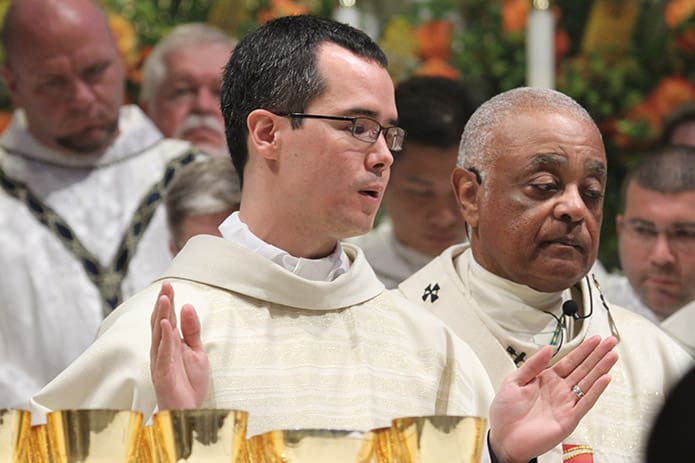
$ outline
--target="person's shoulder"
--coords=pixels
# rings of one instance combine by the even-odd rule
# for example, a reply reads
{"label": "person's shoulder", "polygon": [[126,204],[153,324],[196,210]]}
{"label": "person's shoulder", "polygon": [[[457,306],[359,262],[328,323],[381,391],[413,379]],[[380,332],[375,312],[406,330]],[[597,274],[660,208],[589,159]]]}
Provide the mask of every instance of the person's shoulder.
{"label": "person's shoulder", "polygon": [[419,335],[427,332],[430,337],[434,335],[441,337],[441,339],[448,339],[456,336],[442,320],[424,307],[407,298],[403,293],[396,289],[391,290],[387,290],[366,304],[375,305],[391,314],[392,320],[396,320],[403,326]]}
{"label": "person's shoulder", "polygon": [[620,323],[620,326],[625,326],[637,330],[643,330],[648,333],[658,333],[662,332],[657,325],[641,315],[619,304],[614,303],[610,303],[610,307],[611,313],[616,322]]}
{"label": "person's shoulder", "polygon": [[167,281],[171,283],[175,294],[175,311],[180,310],[180,305],[188,303],[193,305],[201,318],[204,316],[208,305],[203,284],[183,279],[168,278],[157,280],[134,294],[113,310],[101,323],[97,335],[100,336],[112,329],[119,330],[126,330],[139,328],[149,330],[150,326],[149,321],[163,282]]}
{"label": "person's shoulder", "polygon": [[462,244],[452,246],[446,249],[423,267],[398,285],[398,289],[404,297],[420,305],[435,306],[446,304],[451,300],[457,300],[464,284],[458,274],[456,268],[456,259],[468,249],[467,245]]}
{"label": "person's shoulder", "polygon": [[643,316],[633,311],[618,304],[610,303],[610,309],[611,313],[617,325],[619,330],[628,330],[632,333],[641,333],[643,336],[655,338],[668,337],[657,325]]}
{"label": "person's shoulder", "polygon": [[619,350],[624,352],[640,362],[657,368],[657,362],[673,365],[679,371],[694,364],[692,358],[681,345],[660,327],[640,315],[618,305],[611,305],[611,312],[620,335]]}

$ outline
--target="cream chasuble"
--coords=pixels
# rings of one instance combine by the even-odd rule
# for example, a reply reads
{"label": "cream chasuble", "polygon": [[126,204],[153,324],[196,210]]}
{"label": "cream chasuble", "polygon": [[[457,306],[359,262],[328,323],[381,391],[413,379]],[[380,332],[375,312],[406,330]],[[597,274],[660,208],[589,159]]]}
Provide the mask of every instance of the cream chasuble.
{"label": "cream chasuble", "polygon": [[678,342],[693,356],[695,356],[695,300],[687,304],[666,318],[662,320],[650,309],[643,304],[625,276],[621,276],[616,279],[606,288],[605,293],[607,298],[628,309],[643,316],[657,325],[674,338]]}
{"label": "cream chasuble", "polygon": [[[611,371],[612,382],[595,406],[563,444],[547,454],[539,457],[539,463],[556,462],[636,463],[642,461],[643,450],[653,417],[662,404],[665,394],[691,366],[692,362],[686,352],[664,333],[646,320],[617,306],[604,306],[597,282],[586,276],[569,294],[548,295],[547,301],[555,297],[557,304],[570,295],[579,305],[580,316],[592,315],[583,320],[577,320],[553,361],[557,361],[586,338],[595,335],[606,336],[617,334],[620,340],[616,350],[621,358]],[[409,299],[427,308],[443,320],[472,347],[486,368],[495,388],[521,363],[540,348],[538,338],[528,337],[533,330],[544,331],[543,319],[552,318],[544,313],[539,320],[539,311],[522,298],[513,302],[511,294],[524,295],[535,304],[541,295],[527,287],[528,292],[519,292],[516,288],[495,286],[494,278],[475,276],[471,268],[475,263],[468,245],[457,245],[446,250],[429,264],[399,286],[399,290]],[[508,304],[514,320],[505,319],[504,305],[481,307],[481,300],[488,304]],[[528,333],[519,332],[523,325],[528,325]]]}
{"label": "cream chasuble", "polygon": [[385,292],[359,249],[348,244],[343,246],[351,264],[348,272],[329,282],[308,280],[295,275],[276,264],[244,248],[218,237],[196,236],[189,241],[160,280],[127,301],[103,322],[98,339],[67,369],[33,398],[34,418],[40,420],[43,412],[50,409],[103,407],[140,410],[149,416],[156,404],[149,371],[150,316],[162,280],[169,280],[174,287],[177,311],[182,303],[192,303],[201,318],[203,341],[211,364],[211,385],[204,407],[243,409],[249,412],[249,435],[280,428],[326,428],[363,430],[389,425],[391,419],[400,416],[440,414],[469,414],[485,416],[493,394],[487,375],[474,353],[436,318],[393,293]]}
{"label": "cream chasuble", "polygon": [[660,327],[678,341],[692,356],[695,356],[695,299],[665,319],[661,323]]}
{"label": "cream chasuble", "polygon": [[136,106],[122,107],[119,122],[119,135],[103,153],[74,155],[62,153],[44,147],[28,132],[22,111],[16,111],[12,123],[0,138],[0,264],[3,270],[0,281],[0,407],[27,408],[30,397],[61,371],[90,344],[105,313],[111,310],[96,285],[96,280],[113,295],[127,297],[146,286],[164,270],[171,259],[167,246],[167,232],[164,214],[155,191],[169,165],[186,156],[191,147],[188,143],[163,139],[161,134]]}

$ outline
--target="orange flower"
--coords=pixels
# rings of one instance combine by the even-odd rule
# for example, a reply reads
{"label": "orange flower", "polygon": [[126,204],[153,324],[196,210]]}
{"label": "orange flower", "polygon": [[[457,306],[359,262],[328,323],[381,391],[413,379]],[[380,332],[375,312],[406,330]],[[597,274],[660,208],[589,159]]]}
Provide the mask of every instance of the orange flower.
{"label": "orange flower", "polygon": [[4,131],[10,123],[12,116],[12,112],[8,111],[0,111],[0,133],[4,132]]}
{"label": "orange flower", "polygon": [[570,48],[570,38],[566,31],[559,29],[555,31],[554,44],[555,42],[555,61],[559,62],[561,58],[567,54]]}
{"label": "orange flower", "polygon": [[125,17],[115,13],[110,13],[108,19],[110,27],[115,37],[118,50],[127,69],[133,66],[134,62],[137,58],[136,54],[137,40],[137,35],[133,26]]}
{"label": "orange flower", "polygon": [[415,70],[415,75],[426,76],[430,76],[445,77],[453,79],[461,77],[458,71],[447,63],[444,59],[435,57],[427,60]]}
{"label": "orange flower", "polygon": [[504,0],[502,11],[502,29],[504,33],[508,33],[518,31],[523,29],[526,27],[528,15],[530,10],[531,4],[530,0]]}
{"label": "orange flower", "polygon": [[669,27],[674,28],[689,18],[695,11],[695,0],[672,0],[665,8],[664,14],[666,23]]}
{"label": "orange flower", "polygon": [[286,16],[299,15],[309,13],[309,9],[305,6],[297,3],[291,0],[271,0],[269,8],[263,10],[258,13],[258,20],[263,23],[275,18]]}
{"label": "orange flower", "polygon": [[647,98],[649,103],[658,117],[662,118],[668,114],[675,108],[686,101],[695,100],[695,86],[686,78],[679,76],[670,76],[662,79],[656,87]]}
{"label": "orange flower", "polygon": [[655,131],[658,131],[661,125],[661,115],[656,112],[651,101],[648,99],[635,105],[630,111],[626,118],[633,121],[637,121],[641,120],[647,123],[649,127]]}
{"label": "orange flower", "polygon": [[691,53],[695,53],[695,29],[689,29],[684,32],[676,38],[676,43],[679,49]]}
{"label": "orange flower", "polygon": [[431,58],[440,58],[446,60],[451,57],[451,39],[454,26],[452,22],[444,20],[433,20],[424,23],[413,30],[418,44],[418,54],[424,60]]}
{"label": "orange flower", "polygon": [[138,85],[142,84],[142,67],[144,62],[151,53],[153,49],[153,46],[149,45],[143,47],[139,52],[133,66],[127,70],[127,76],[130,81]]}
{"label": "orange flower", "polygon": [[633,139],[634,134],[630,134],[630,127],[634,127],[642,124],[646,125],[647,132],[644,136],[648,139],[653,138],[659,133],[661,121],[660,117],[656,115],[649,102],[645,100],[633,106],[626,116],[622,119],[618,120],[612,119],[604,126],[612,136],[613,142],[620,148],[639,149],[643,147],[645,140],[639,140]]}
{"label": "orange flower", "polygon": [[[695,100],[695,86],[686,79],[680,76],[670,76],[662,79],[644,100],[632,107],[623,120],[629,123],[644,122],[649,128],[650,135],[653,139],[661,132],[664,118],[678,106],[688,101]],[[620,123],[615,123],[616,133],[613,139],[619,147],[633,147],[634,143],[627,134],[620,131]]]}

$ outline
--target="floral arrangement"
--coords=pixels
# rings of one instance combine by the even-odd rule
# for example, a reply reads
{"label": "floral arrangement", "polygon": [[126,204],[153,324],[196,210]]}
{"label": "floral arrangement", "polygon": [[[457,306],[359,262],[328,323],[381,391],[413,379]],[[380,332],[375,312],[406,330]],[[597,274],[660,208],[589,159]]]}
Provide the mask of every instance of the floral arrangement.
{"label": "floral arrangement", "polygon": [[[619,188],[626,169],[661,138],[663,119],[682,104],[695,101],[695,0],[551,0],[550,4],[556,20],[554,41],[556,88],[578,100],[593,116],[603,133],[609,164],[609,179],[605,205],[600,258],[609,268],[617,266],[617,241],[613,219],[619,208]],[[461,0],[454,2],[432,0],[418,2],[419,11],[407,11],[392,18],[385,25],[381,43],[390,58],[394,79],[399,80],[413,74],[436,74],[460,77],[483,96],[490,96],[505,90],[524,85],[526,77],[526,26],[532,0]],[[429,14],[422,14],[429,7]]]}
{"label": "floral arrangement", "polygon": [[[695,99],[695,0],[595,0],[591,2],[558,0],[551,2],[556,21],[554,42],[557,88],[578,100],[599,123],[608,142],[618,148],[617,155],[625,165],[633,156],[624,156],[624,150],[640,150],[648,147],[660,137],[663,118],[681,104]],[[462,0],[455,2],[433,1],[418,2],[419,9],[438,10],[439,15],[420,20],[423,15],[405,13],[391,18],[385,25],[381,44],[390,57],[394,79],[399,80],[413,74],[435,74],[460,77],[487,96],[525,84],[526,59],[525,52],[526,23],[531,5],[531,0]],[[441,8],[443,3],[452,4],[448,10]]]}
{"label": "floral arrangement", "polygon": [[136,101],[142,79],[141,72],[142,65],[157,41],[176,25],[187,22],[207,22],[217,26],[236,38],[255,28],[259,24],[276,17],[308,13],[319,14],[330,14],[332,1],[326,0],[188,0],[101,0],[109,15],[109,23],[117,39],[119,49],[126,67],[128,96],[130,101]]}
{"label": "floral arrangement", "polygon": [[[573,97],[589,110],[603,132],[609,159],[609,189],[607,195],[602,246],[614,256],[615,242],[612,217],[617,209],[618,186],[626,168],[660,137],[664,117],[680,105],[695,100],[695,0],[549,0],[556,22],[554,41],[557,88]],[[396,82],[415,74],[438,75],[461,78],[484,97],[525,84],[526,67],[525,44],[527,20],[533,0],[355,0],[360,11],[376,16],[381,30],[378,40],[389,57],[389,71]],[[154,44],[177,23],[206,20],[238,38],[264,21],[280,16],[307,13],[331,16],[344,0],[174,0],[101,0],[110,15],[110,24],[115,33],[127,72],[128,96],[135,102],[141,80],[141,66]],[[6,93],[0,93],[0,127],[9,117],[10,103]],[[1,15],[10,0],[0,0]],[[608,266],[615,263],[615,257],[607,257]]]}

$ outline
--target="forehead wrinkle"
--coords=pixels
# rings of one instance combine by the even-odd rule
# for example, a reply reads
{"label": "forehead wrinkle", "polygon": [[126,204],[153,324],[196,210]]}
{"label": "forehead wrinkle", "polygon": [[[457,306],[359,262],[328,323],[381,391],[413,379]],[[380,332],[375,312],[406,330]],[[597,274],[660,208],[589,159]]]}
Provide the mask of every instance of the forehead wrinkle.
{"label": "forehead wrinkle", "polygon": [[558,168],[567,163],[567,159],[564,154],[556,153],[537,153],[530,159],[529,166],[532,170],[540,170],[550,168]]}

